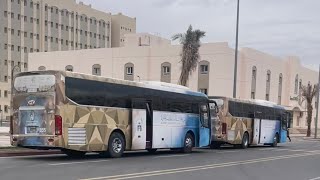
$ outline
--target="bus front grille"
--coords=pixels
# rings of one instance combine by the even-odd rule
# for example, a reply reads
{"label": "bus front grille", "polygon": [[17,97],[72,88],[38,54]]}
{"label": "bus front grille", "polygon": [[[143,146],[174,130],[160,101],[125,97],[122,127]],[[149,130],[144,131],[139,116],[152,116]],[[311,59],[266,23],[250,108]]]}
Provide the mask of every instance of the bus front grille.
{"label": "bus front grille", "polygon": [[68,128],[68,145],[85,145],[86,143],[86,132],[85,128]]}

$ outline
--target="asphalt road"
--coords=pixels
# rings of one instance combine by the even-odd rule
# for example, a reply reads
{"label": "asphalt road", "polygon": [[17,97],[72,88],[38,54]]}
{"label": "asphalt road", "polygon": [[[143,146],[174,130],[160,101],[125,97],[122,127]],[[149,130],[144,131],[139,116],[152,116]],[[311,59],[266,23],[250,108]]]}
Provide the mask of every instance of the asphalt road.
{"label": "asphalt road", "polygon": [[63,155],[0,158],[0,179],[3,180],[75,180],[96,180],[111,179],[116,180],[125,179],[180,180],[211,180],[215,179],[220,180],[292,180],[320,180],[320,141],[307,141],[297,140],[294,142],[284,144],[277,148],[265,147],[254,147],[244,150],[227,147],[220,150],[201,149],[197,149],[191,154],[184,154],[167,151],[158,152],[152,155],[145,152],[130,152],[125,154],[125,158],[115,159],[102,158],[96,155],[89,155],[82,159],[70,159]]}

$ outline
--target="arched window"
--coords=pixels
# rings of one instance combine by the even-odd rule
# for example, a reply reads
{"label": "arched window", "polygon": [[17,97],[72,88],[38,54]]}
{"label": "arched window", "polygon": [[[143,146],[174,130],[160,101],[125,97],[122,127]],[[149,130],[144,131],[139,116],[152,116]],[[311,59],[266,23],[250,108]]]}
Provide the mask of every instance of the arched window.
{"label": "arched window", "polygon": [[41,71],[45,71],[46,69],[46,67],[45,66],[42,66],[38,67],[38,70]]}
{"label": "arched window", "polygon": [[73,72],[73,66],[72,65],[68,65],[65,67],[65,71],[68,71]]}
{"label": "arched window", "polygon": [[279,78],[278,93],[278,104],[281,105],[282,97],[282,91],[283,77],[282,73],[280,73]]}
{"label": "arched window", "polygon": [[294,94],[298,94],[298,84],[299,78],[298,73],[295,78],[295,83]]}
{"label": "arched window", "polygon": [[99,64],[94,64],[92,67],[92,75],[102,76],[101,75],[101,65]]}
{"label": "arched window", "polygon": [[161,64],[161,82],[165,82],[170,83],[171,81],[171,63],[167,62],[165,62]]}
{"label": "arched window", "polygon": [[133,81],[134,79],[134,64],[132,63],[127,63],[126,65],[125,63],[124,72],[124,79],[127,80]]}
{"label": "arched window", "polygon": [[256,86],[257,74],[257,70],[256,66],[253,66],[252,70],[252,74],[251,89],[251,98],[254,99],[255,99],[256,93]]}
{"label": "arched window", "polygon": [[269,101],[270,99],[270,89],[271,75],[271,71],[269,70],[267,71],[266,84],[266,100]]}
{"label": "arched window", "polygon": [[198,91],[204,93],[204,94],[208,94],[209,90],[209,82],[210,66],[210,62],[206,61],[207,60],[203,60],[199,62],[198,68]]}

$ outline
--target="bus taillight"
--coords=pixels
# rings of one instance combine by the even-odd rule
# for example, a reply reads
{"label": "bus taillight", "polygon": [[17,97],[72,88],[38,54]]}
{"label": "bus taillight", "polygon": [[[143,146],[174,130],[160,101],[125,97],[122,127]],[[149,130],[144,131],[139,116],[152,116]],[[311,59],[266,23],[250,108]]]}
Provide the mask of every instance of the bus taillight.
{"label": "bus taillight", "polygon": [[222,134],[227,134],[227,124],[226,123],[222,123]]}
{"label": "bus taillight", "polygon": [[55,118],[55,134],[58,135],[62,135],[62,117],[58,115],[56,115]]}

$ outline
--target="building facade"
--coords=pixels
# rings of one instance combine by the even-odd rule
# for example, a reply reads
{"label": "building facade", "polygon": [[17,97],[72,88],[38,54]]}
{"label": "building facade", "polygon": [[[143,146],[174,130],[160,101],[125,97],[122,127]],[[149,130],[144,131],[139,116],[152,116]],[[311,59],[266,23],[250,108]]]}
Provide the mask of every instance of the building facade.
{"label": "building facade", "polygon": [[[30,70],[67,70],[84,73],[104,76],[122,79],[140,81],[161,81],[171,83],[178,83],[181,65],[180,59],[181,45],[171,45],[170,41],[156,36],[145,34],[131,34],[126,36],[124,47],[103,49],[86,50],[67,52],[37,53],[30,55]],[[250,48],[242,48],[239,54],[237,98],[246,99],[261,99],[271,101],[286,106],[292,113],[291,127],[298,128],[306,128],[306,107],[300,95],[300,86],[309,84],[317,84],[318,72],[303,67],[297,57],[287,57],[282,59]],[[206,43],[201,45],[200,52],[201,59],[195,72],[192,73],[188,85],[191,89],[205,93],[212,96],[222,96],[233,97],[233,91],[234,49],[230,48],[227,43]]]}
{"label": "building facade", "polygon": [[[86,5],[81,2],[79,4],[74,0],[0,0],[0,7],[1,11],[0,22],[0,85],[1,97],[0,106],[4,109],[9,106],[11,78],[13,72],[28,70],[28,53],[39,52],[62,51],[86,49],[107,48],[112,47],[112,43],[116,46],[120,46],[125,34],[130,33],[135,33],[136,29],[136,19],[125,16],[121,14],[114,15],[93,9],[90,5]],[[121,26],[121,28],[112,28],[113,22],[116,27]],[[4,111],[7,116],[9,111]]]}

